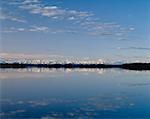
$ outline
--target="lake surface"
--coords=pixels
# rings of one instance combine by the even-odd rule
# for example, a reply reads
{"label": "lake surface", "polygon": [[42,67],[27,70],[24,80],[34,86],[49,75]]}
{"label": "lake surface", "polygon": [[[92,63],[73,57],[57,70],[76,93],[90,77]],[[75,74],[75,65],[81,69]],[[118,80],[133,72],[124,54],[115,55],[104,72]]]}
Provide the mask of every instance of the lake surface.
{"label": "lake surface", "polygon": [[1,119],[23,119],[29,118],[48,119],[55,118],[59,119],[68,118],[83,119],[90,118],[101,119],[105,118],[118,119],[127,119],[125,118],[136,119],[138,118],[143,119],[150,119],[150,71],[132,71],[120,69],[61,69],[38,69],[35,68],[31,69],[0,69],[0,115]]}

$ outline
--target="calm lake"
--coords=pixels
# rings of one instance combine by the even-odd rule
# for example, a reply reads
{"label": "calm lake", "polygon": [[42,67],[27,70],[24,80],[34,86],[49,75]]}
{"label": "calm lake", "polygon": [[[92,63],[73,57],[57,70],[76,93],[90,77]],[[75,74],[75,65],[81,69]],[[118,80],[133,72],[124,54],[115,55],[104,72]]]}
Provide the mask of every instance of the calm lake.
{"label": "calm lake", "polygon": [[135,119],[139,118],[142,119],[150,119],[150,71],[134,71],[119,69],[55,69],[39,69],[34,68],[30,69],[0,69],[0,119],[24,119],[29,118],[48,119],[55,118],[59,119],[68,118],[84,119],[89,118],[101,119],[105,118],[118,119],[126,118]]}

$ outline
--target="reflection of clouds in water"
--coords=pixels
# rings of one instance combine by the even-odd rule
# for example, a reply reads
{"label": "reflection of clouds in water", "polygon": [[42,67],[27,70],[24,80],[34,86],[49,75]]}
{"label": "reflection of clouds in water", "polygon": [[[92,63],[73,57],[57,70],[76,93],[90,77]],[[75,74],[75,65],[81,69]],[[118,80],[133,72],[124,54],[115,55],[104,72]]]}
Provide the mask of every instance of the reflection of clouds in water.
{"label": "reflection of clouds in water", "polygon": [[[6,77],[6,79],[13,79],[17,78],[20,79],[16,81],[23,79],[19,77],[31,77],[33,78],[29,78],[30,79],[34,78],[45,79],[40,77],[57,77],[61,76],[60,77],[55,79],[62,79],[62,75],[66,81],[66,77],[70,76],[72,77],[69,77],[74,79],[78,78],[77,75],[81,76],[82,75],[87,74],[87,77],[82,79],[88,79],[92,82],[91,78],[86,78],[92,76],[96,76],[97,81],[98,81],[96,86],[99,95],[89,97],[85,98],[79,98],[81,99],[75,98],[71,99],[69,98],[65,99],[59,98],[34,99],[26,100],[20,100],[4,99],[0,99],[0,104],[2,104],[2,109],[5,109],[8,107],[12,107],[7,112],[4,110],[0,113],[3,117],[7,117],[6,116],[10,117],[13,115],[17,116],[21,114],[26,114],[30,113],[37,114],[37,112],[43,113],[41,114],[39,118],[61,118],[65,117],[72,118],[76,117],[78,118],[80,117],[85,118],[97,116],[104,112],[108,112],[117,113],[122,109],[128,110],[129,109],[136,110],[139,105],[136,101],[140,96],[139,95],[138,90],[134,91],[134,93],[128,88],[128,84],[130,86],[145,86],[146,84],[146,87],[150,85],[150,83],[146,83],[150,80],[145,76],[149,76],[149,72],[132,71],[116,69],[51,69],[45,68],[42,69],[34,68],[31,69],[3,69],[5,70],[0,69],[1,75],[7,76]],[[106,90],[108,89],[107,93],[102,90],[99,90],[102,88],[100,88],[103,84],[100,79],[105,79],[106,82],[106,87],[104,86]],[[117,89],[112,89],[112,94],[111,91],[108,95],[109,87],[109,86],[113,86]],[[115,87],[118,83],[120,84],[121,88]],[[83,87],[88,82],[83,82]],[[89,89],[93,90],[95,87],[94,88],[90,85],[91,87]],[[90,95],[94,95],[94,93],[89,92]],[[111,85],[107,85],[107,84],[114,83],[115,85],[109,84]],[[49,78],[46,80],[50,80],[54,78]],[[146,96],[145,95],[141,98],[145,98]],[[117,91],[114,94],[113,91]],[[40,92],[38,96],[41,96]],[[80,80],[74,80],[77,81],[82,81]],[[23,78],[27,80],[28,78],[27,78]],[[67,89],[70,90],[70,87]],[[17,81],[17,85],[19,84]],[[53,92],[49,92],[47,93],[51,93]],[[34,115],[32,116],[36,116],[38,115]],[[37,83],[36,80],[35,83]],[[54,88],[55,89],[59,87]],[[42,90],[43,86],[41,89]],[[58,94],[59,95],[60,91]]]}
{"label": "reflection of clouds in water", "polygon": [[89,75],[92,73],[99,75],[105,75],[109,74],[116,75],[123,75],[121,74],[127,75],[131,75],[129,74],[134,75],[132,74],[136,75],[140,75],[138,74],[143,73],[146,75],[149,75],[149,71],[135,71],[119,69],[113,69],[109,68],[111,69],[95,68],[74,68],[70,69],[68,68],[66,69],[62,68],[58,69],[54,68],[29,68],[15,69],[7,68],[9,69],[5,68],[7,69],[0,69],[0,79],[4,79],[21,78],[32,77],[36,78],[45,77],[61,77],[67,74],[67,75],[69,74],[73,75],[71,74]]}
{"label": "reflection of clouds in water", "polygon": [[0,115],[1,118],[6,117],[8,118],[14,116],[12,115],[17,115],[17,114],[26,112],[26,110],[24,110],[20,109],[20,110],[11,111],[7,112],[1,112]]}
{"label": "reflection of clouds in water", "polygon": [[[18,114],[26,112],[28,113],[32,113],[29,111],[32,111],[34,115],[34,113],[35,109],[36,111],[43,110],[43,112],[45,116],[40,117],[40,118],[45,119],[52,117],[54,118],[59,117],[57,118],[69,117],[67,118],[76,117],[82,117],[95,116],[101,114],[100,112],[106,111],[116,112],[120,109],[124,108],[128,109],[130,108],[134,108],[135,104],[135,103],[130,100],[126,95],[101,95],[97,96],[94,96],[86,98],[78,99],[62,99],[56,98],[33,100],[10,100],[6,99],[5,101],[3,98],[3,101],[9,102],[9,103],[5,103],[4,108],[10,105],[10,102],[13,102],[14,104],[14,109],[19,105],[23,105],[19,107],[18,106],[17,110],[11,110],[8,112],[1,112],[1,116],[11,116],[12,114],[17,116]],[[52,110],[56,105],[57,109]],[[30,108],[30,110],[25,109],[27,108]],[[49,110],[44,110],[44,109],[48,109]]]}
{"label": "reflection of clouds in water", "polygon": [[7,114],[3,112],[1,112],[0,115],[0,117],[5,116]]}
{"label": "reflection of clouds in water", "polygon": [[55,68],[22,68],[18,69],[20,68],[16,69],[7,68],[5,69],[0,69],[0,72],[18,72],[27,73],[25,72],[31,73],[29,72],[36,73],[56,73],[63,72],[67,73],[78,72],[100,72],[100,74],[104,72],[106,69],[102,69],[101,67],[101,69],[95,68],[65,68],[67,69],[63,68],[57,68],[59,69]]}
{"label": "reflection of clouds in water", "polygon": [[[108,111],[106,110],[114,111],[118,111],[116,110],[123,107],[127,107],[126,108],[130,105],[131,102],[127,99],[129,98],[125,96],[116,96],[118,97],[110,96],[102,96],[98,97],[91,97],[88,99],[87,100],[87,104],[86,102],[82,108],[83,111],[87,111],[90,110],[91,112],[91,109],[99,110]],[[90,108],[87,108],[88,107]]]}
{"label": "reflection of clouds in water", "polygon": [[47,106],[52,102],[40,101],[29,101],[30,106],[35,107]]}
{"label": "reflection of clouds in water", "polygon": [[62,76],[63,74],[59,71],[56,70],[58,69],[47,69],[49,68],[45,69],[47,68],[44,69],[40,68],[42,69],[38,68],[27,68],[23,69],[1,69],[0,74],[0,79],[7,79],[18,78],[16,79],[21,78],[26,78],[30,77],[35,78],[47,77],[51,77]]}
{"label": "reflection of clouds in water", "polygon": [[14,101],[10,99],[6,99],[0,98],[0,105],[8,105],[6,104],[10,105],[14,105],[16,103]]}
{"label": "reflection of clouds in water", "polygon": [[14,111],[10,111],[10,114],[13,114],[27,112],[24,110],[18,110]]}
{"label": "reflection of clouds in water", "polygon": [[84,72],[87,73],[96,73],[101,74],[105,73],[106,69],[90,68],[75,68],[73,69],[65,69],[66,73],[71,73],[75,72],[84,73]]}
{"label": "reflection of clouds in water", "polygon": [[70,74],[77,73],[86,74],[88,75],[90,73],[94,73],[101,74],[101,75],[105,73],[105,69],[80,69],[74,68],[76,69],[63,69],[47,68],[25,68],[23,69],[0,69],[0,79],[6,79],[19,78],[32,77],[36,78],[45,77],[55,77],[64,76],[64,75],[69,73]]}

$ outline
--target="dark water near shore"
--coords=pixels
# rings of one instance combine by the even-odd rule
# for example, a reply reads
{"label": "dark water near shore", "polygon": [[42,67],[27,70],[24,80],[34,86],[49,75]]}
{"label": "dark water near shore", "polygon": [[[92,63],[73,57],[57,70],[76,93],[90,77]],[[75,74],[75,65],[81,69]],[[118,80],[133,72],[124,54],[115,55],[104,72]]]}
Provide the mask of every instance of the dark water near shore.
{"label": "dark water near shore", "polygon": [[128,118],[135,119],[139,118],[144,119],[150,119],[150,71],[132,71],[120,69],[72,69],[38,69],[0,69],[0,115],[1,119],[16,118],[14,119],[35,118],[46,119],[55,118],[60,119],[65,118],[77,118],[81,119],[92,118],[101,119],[106,118],[117,119]]}

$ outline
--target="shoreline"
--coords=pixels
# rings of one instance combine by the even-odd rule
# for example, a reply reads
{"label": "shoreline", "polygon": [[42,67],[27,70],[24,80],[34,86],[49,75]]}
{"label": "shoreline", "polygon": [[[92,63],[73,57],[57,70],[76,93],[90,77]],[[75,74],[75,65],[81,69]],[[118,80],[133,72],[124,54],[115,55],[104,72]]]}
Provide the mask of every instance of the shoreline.
{"label": "shoreline", "polygon": [[15,63],[0,63],[0,68],[73,68],[71,69],[76,68],[118,68],[132,70],[150,70],[150,63],[132,63],[116,64],[76,64],[72,63],[66,64],[25,64],[21,63],[23,64]]}

